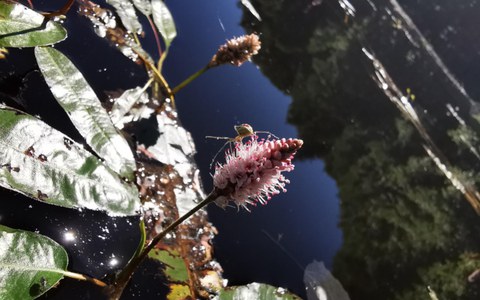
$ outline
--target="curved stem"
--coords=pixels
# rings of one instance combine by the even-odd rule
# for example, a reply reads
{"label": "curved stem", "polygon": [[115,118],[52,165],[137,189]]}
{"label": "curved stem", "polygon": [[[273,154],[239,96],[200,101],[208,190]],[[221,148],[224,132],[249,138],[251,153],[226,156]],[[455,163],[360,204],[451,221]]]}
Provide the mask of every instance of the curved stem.
{"label": "curved stem", "polygon": [[161,47],[160,40],[156,27],[153,22],[150,16],[147,16],[147,19],[153,32],[155,39],[157,47],[157,49],[159,57],[163,56],[162,55],[162,51]]}
{"label": "curved stem", "polygon": [[173,94],[167,82],[163,76],[158,70],[156,66],[153,64],[139,52],[132,48],[132,49],[144,63],[154,74],[157,79],[156,82],[159,82],[164,89],[165,89],[167,96],[171,98],[174,107],[174,99]]}
{"label": "curved stem", "polygon": [[140,234],[140,240],[136,250],[133,256],[134,257],[138,256],[144,248],[145,246],[146,238],[146,234],[145,223],[143,219],[141,219],[139,224]]}
{"label": "curved stem", "polygon": [[117,277],[112,287],[113,289],[110,293],[109,299],[114,300],[119,299],[124,289],[128,283],[131,277],[135,271],[142,261],[146,258],[148,254],[166,235],[191,216],[199,210],[215,200],[218,196],[215,188],[205,199],[198,203],[195,207],[172,223],[161,232],[155,236],[141,252],[139,255],[134,256],[120,273]]}
{"label": "curved stem", "polygon": [[173,95],[176,94],[176,93],[202,74],[210,68],[207,66],[206,66],[195,73],[190,76],[181,83],[174,88],[173,87],[172,93]]}
{"label": "curved stem", "polygon": [[[43,15],[47,18],[52,19],[53,17],[60,16],[65,16],[70,9],[74,2],[74,0],[68,0],[63,7],[56,11],[47,13],[43,13]],[[34,7],[30,0],[29,2],[30,6]]]}

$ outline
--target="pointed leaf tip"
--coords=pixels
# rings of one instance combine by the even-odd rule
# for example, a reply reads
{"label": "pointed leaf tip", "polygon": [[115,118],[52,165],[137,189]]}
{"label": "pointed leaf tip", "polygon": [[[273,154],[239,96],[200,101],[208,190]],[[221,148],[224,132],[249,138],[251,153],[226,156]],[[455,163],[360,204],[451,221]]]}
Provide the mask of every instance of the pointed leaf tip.
{"label": "pointed leaf tip", "polygon": [[152,0],[152,13],[154,22],[163,38],[166,45],[167,50],[175,37],[176,37],[177,33],[174,21],[172,16],[168,8],[165,3],[161,0]]}

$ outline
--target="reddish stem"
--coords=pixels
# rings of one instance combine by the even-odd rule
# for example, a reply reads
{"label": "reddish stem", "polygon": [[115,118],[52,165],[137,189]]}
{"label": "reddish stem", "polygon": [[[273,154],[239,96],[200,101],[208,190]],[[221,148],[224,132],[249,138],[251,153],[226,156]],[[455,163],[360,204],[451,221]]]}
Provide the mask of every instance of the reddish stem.
{"label": "reddish stem", "polygon": [[160,39],[158,33],[154,24],[150,16],[147,16],[147,18],[153,31],[157,46],[159,58],[160,56],[161,58],[162,52],[160,41]]}

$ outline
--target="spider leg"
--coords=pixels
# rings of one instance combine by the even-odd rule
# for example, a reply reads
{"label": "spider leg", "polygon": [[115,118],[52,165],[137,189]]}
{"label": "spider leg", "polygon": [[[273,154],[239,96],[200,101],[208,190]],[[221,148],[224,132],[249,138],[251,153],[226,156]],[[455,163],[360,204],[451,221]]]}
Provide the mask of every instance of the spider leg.
{"label": "spider leg", "polygon": [[279,139],[279,137],[278,137],[272,133],[268,131],[255,131],[255,135],[257,133],[264,133],[269,135],[270,136],[275,137],[273,138]]}
{"label": "spider leg", "polygon": [[206,136],[206,138],[214,139],[219,140],[231,140],[231,138],[229,137],[224,137],[210,136]]}
{"label": "spider leg", "polygon": [[224,144],[217,152],[210,163],[209,168],[210,169],[212,169],[212,167],[214,163],[216,158],[225,147],[228,144],[230,144],[230,150],[231,148],[231,144],[232,142],[230,138],[228,139],[230,140],[225,143]]}

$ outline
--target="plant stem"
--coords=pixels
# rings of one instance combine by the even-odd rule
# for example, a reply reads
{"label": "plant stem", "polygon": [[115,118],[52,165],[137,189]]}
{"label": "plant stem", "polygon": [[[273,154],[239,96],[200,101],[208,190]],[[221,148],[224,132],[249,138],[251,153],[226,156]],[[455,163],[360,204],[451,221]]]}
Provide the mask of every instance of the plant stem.
{"label": "plant stem", "polygon": [[76,273],[68,271],[61,272],[64,276],[80,280],[90,282],[98,286],[103,287],[107,286],[107,284],[102,281],[95,278],[90,277],[83,274]]}
{"label": "plant stem", "polygon": [[[65,16],[70,9],[74,2],[74,0],[67,0],[67,1],[63,7],[56,11],[47,13],[43,13],[43,15],[47,18],[52,19],[53,17],[60,16]],[[29,4],[32,6],[33,6],[31,2],[29,0]]]}
{"label": "plant stem", "polygon": [[141,44],[140,40],[139,39],[137,33],[134,32],[133,35],[134,40],[136,44],[140,47],[142,47]]}
{"label": "plant stem", "polygon": [[216,189],[213,190],[205,199],[198,203],[195,207],[172,223],[161,232],[155,236],[141,252],[130,260],[122,271],[120,272],[112,286],[109,297],[110,300],[115,300],[119,299],[124,289],[128,283],[133,274],[142,261],[146,258],[148,254],[166,235],[191,216],[199,210],[215,200],[218,196]]}
{"label": "plant stem", "polygon": [[153,22],[150,16],[147,16],[147,19],[153,32],[155,39],[157,47],[157,49],[159,57],[161,57],[162,53],[161,45],[160,43],[160,39],[158,33],[156,29],[156,27]]}
{"label": "plant stem", "polygon": [[140,234],[140,240],[136,250],[133,256],[134,257],[138,256],[144,248],[145,247],[146,237],[146,233],[145,224],[143,219],[141,219],[139,224]]}
{"label": "plant stem", "polygon": [[163,76],[158,70],[156,66],[153,64],[139,52],[132,48],[132,49],[139,57],[144,63],[154,74],[157,79],[155,82],[159,82],[165,90],[168,98],[169,97],[170,97],[172,101],[173,107],[174,105],[174,99],[173,94],[167,82]]}
{"label": "plant stem", "polygon": [[174,88],[171,92],[174,95],[180,90],[183,88],[195,79],[201,75],[210,68],[207,66],[206,66],[195,73],[190,76],[181,83]]}

